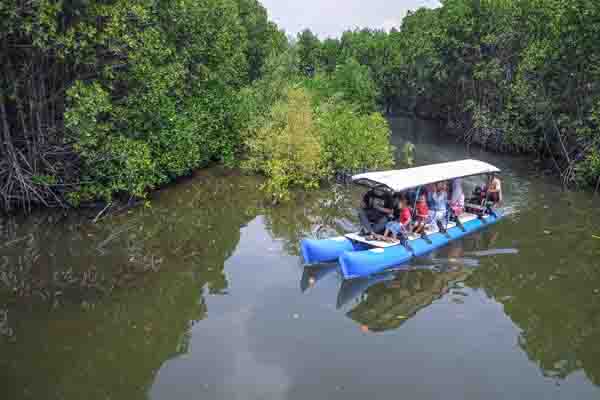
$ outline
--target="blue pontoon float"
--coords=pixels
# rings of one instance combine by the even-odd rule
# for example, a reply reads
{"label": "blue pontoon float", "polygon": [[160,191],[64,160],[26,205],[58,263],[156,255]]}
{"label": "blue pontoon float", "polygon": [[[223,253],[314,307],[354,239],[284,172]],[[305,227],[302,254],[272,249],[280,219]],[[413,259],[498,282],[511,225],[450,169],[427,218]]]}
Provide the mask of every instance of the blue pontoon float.
{"label": "blue pontoon float", "polygon": [[[410,234],[405,244],[368,240],[356,233],[327,239],[305,239],[301,241],[301,251],[305,264],[310,265],[319,263],[338,262],[344,279],[351,279],[368,276],[405,263],[412,258],[422,256],[451,242],[495,223],[503,217],[502,211],[476,204],[466,204],[466,212],[459,216],[456,221],[447,223],[445,233],[440,232],[438,226],[430,226],[426,229],[424,237],[414,234]],[[463,160],[400,170],[368,173],[357,175],[352,178],[353,183],[370,188],[395,194],[419,188],[425,185],[460,178],[497,173],[501,171],[492,165],[478,160]]]}

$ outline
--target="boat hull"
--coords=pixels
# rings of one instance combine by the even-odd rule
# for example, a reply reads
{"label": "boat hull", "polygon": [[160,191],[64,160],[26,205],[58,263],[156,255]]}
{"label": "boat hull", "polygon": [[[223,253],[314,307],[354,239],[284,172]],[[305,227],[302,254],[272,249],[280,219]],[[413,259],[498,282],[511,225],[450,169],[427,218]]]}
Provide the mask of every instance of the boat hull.
{"label": "boat hull", "polygon": [[339,257],[346,252],[367,250],[369,246],[359,243],[354,242],[343,236],[320,240],[310,239],[303,239],[301,242],[301,250],[304,261],[305,264],[309,265],[322,263],[337,262]]}
{"label": "boat hull", "polygon": [[383,271],[392,267],[399,267],[414,257],[422,256],[446,245],[450,242],[482,229],[499,221],[504,216],[498,212],[496,215],[489,215],[482,219],[476,218],[464,223],[462,229],[458,226],[449,228],[446,235],[439,233],[433,233],[428,236],[429,242],[421,238],[414,239],[409,241],[410,249],[401,245],[385,248],[374,248],[365,244],[356,242],[343,237],[321,240],[304,239],[301,243],[302,254],[306,264],[330,262],[339,262],[342,275],[344,279],[352,279],[366,276]]}

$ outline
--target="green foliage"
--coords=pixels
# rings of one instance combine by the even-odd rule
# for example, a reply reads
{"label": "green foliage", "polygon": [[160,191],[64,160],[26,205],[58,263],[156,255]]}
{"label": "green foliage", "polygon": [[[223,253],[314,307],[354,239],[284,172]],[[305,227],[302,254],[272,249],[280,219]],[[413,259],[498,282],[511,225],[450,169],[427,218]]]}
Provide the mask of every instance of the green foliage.
{"label": "green foliage", "polygon": [[[374,110],[391,112],[401,107],[421,116],[443,119],[466,139],[501,151],[533,152],[555,160],[565,183],[597,184],[599,180],[600,128],[599,108],[600,100],[600,8],[591,0],[550,0],[498,1],[444,0],[439,8],[409,12],[398,31],[364,29],[345,32],[340,39],[321,40],[307,29],[289,44],[257,0],[205,0],[23,1],[7,0],[0,5],[0,45],[3,49],[0,67],[0,123],[8,140],[0,141],[0,188],[0,208],[9,208],[13,199],[46,204],[66,196],[75,202],[120,194],[136,196],[213,161],[233,165],[248,149],[258,131],[269,137],[284,127],[266,127],[291,112],[289,100],[311,100],[311,113],[304,112],[305,122],[310,120],[321,149],[310,154],[322,162],[312,177],[299,170],[300,177],[292,176],[283,153],[262,172],[283,177],[271,192],[282,192],[295,185],[309,186],[336,170],[388,165],[384,123]],[[349,156],[356,148],[370,150],[356,159]]]}
{"label": "green foliage", "polygon": [[87,85],[79,82],[69,90],[68,95],[72,102],[71,106],[65,115],[66,127],[73,134],[74,146],[75,151],[80,155],[84,164],[79,190],[69,194],[70,200],[75,204],[100,197],[109,200],[114,192],[126,192],[136,196],[143,196],[147,188],[160,181],[155,174],[156,169],[156,161],[152,159],[150,146],[142,141],[112,134],[112,124],[107,121],[107,116],[113,111],[108,92],[97,83]]}
{"label": "green foliage", "polygon": [[320,56],[320,48],[321,44],[317,36],[312,33],[309,29],[306,29],[298,34],[296,46],[298,54],[298,70],[300,74],[311,78],[317,72]]}
{"label": "green foliage", "polygon": [[267,10],[256,0],[239,0],[239,12],[242,23],[246,28],[247,34],[248,46],[246,50],[246,55],[249,65],[249,77],[251,81],[260,78],[264,66],[267,59],[273,54],[278,54],[284,51],[287,47],[287,39],[284,32],[279,30],[276,24],[268,20]]}
{"label": "green foliage", "polygon": [[378,93],[376,84],[372,78],[369,70],[366,66],[360,65],[354,58],[338,66],[334,72],[329,74],[318,74],[312,79],[306,80],[304,84],[316,95],[318,101],[333,97],[350,105],[350,104],[360,112],[371,112],[375,111]]}
{"label": "green foliage", "polygon": [[320,47],[319,57],[318,64],[322,72],[329,73],[335,72],[337,65],[341,58],[340,51],[341,53],[341,44],[338,39],[326,38],[322,43]]}
{"label": "green foliage", "polygon": [[335,97],[314,96],[311,89],[306,87],[307,81],[303,81],[300,86],[282,88],[283,92],[264,115],[257,113],[246,134],[247,158],[242,165],[247,170],[264,174],[268,179],[263,188],[276,202],[289,199],[291,187],[299,187],[305,189],[313,189],[319,186],[320,182],[338,172],[347,172],[388,168],[393,165],[393,149],[389,143],[389,128],[385,119],[378,113],[367,114],[356,111],[357,107],[341,101]]}
{"label": "green foliage", "polygon": [[320,179],[325,175],[324,165],[322,161],[322,150],[316,125],[310,97],[304,89],[287,89],[283,99],[275,103],[268,117],[260,127],[248,137],[247,143],[248,153],[248,160],[244,163],[244,167],[249,170],[262,173],[269,179],[263,188],[277,201],[284,200],[289,196],[288,190],[292,185],[308,189],[317,187]]}
{"label": "green foliage", "polygon": [[592,185],[596,185],[596,187],[599,187],[600,181],[600,152],[594,151],[588,153],[585,157],[582,162],[577,165],[578,178],[582,180],[582,183]]}
{"label": "green foliage", "polygon": [[[5,170],[5,163],[15,170],[25,171],[25,179],[18,179],[12,174],[0,175],[0,180],[13,179],[22,184],[0,182],[0,186],[18,191],[0,197],[0,207],[5,206],[2,198],[34,198],[44,202],[44,195],[54,200],[52,181],[39,177],[54,176],[59,197],[67,196],[75,203],[100,197],[108,199],[117,194],[143,196],[146,191],[211,162],[233,163],[241,150],[241,132],[245,126],[242,96],[247,87],[260,77],[270,56],[279,54],[287,48],[286,36],[267,17],[267,13],[257,0],[185,0],[45,1],[27,2],[9,0],[0,6],[0,46],[4,49],[0,66],[0,116],[15,142],[0,142],[0,153],[16,154],[14,146],[22,147],[26,157],[0,160],[0,172]],[[75,188],[76,192],[66,192],[64,188]],[[13,118],[11,110],[19,110]]]}
{"label": "green foliage", "polygon": [[[376,112],[377,87],[368,68],[352,58],[338,64],[335,58],[339,51],[339,41],[327,40],[328,52],[321,51],[319,39],[307,30],[298,35],[298,42],[284,53],[267,61],[261,79],[242,92],[239,119],[246,121],[244,132],[244,151],[247,159],[241,165],[247,170],[264,174],[268,179],[263,188],[276,202],[289,199],[291,188],[315,189],[323,181],[336,173],[387,168],[393,165],[393,150],[389,143],[389,128],[386,120]],[[332,64],[325,68],[319,63],[323,60],[329,60]],[[318,58],[326,53],[328,58]]]}
{"label": "green foliage", "polygon": [[148,26],[136,30],[127,57],[127,68],[114,71],[101,87],[99,83],[85,84],[79,81],[69,93],[69,108],[66,114],[67,127],[74,138],[76,150],[82,159],[84,167],[79,192],[70,196],[78,201],[99,197],[109,198],[114,193],[127,193],[142,197],[145,191],[214,161],[232,163],[240,151],[241,141],[239,133],[244,126],[243,118],[248,112],[244,86],[260,75],[269,54],[281,52],[284,47],[283,35],[267,18],[265,9],[253,0],[161,1],[156,12],[148,17]]}
{"label": "green foliage", "polygon": [[407,142],[403,145],[402,150],[402,155],[403,157],[402,162],[408,167],[412,167],[414,166],[415,152],[415,146],[412,142]]}
{"label": "green foliage", "polygon": [[323,158],[329,172],[333,173],[342,171],[353,172],[371,169],[377,170],[388,169],[394,165],[393,150],[389,140],[390,130],[386,121],[380,113],[362,114],[355,111],[345,103],[330,103],[322,106],[319,115],[318,123],[322,146],[324,150]]}
{"label": "green foliage", "polygon": [[300,81],[297,69],[297,55],[294,48],[292,48],[280,54],[274,54],[266,60],[261,79],[256,81],[251,85],[245,88],[240,92],[235,120],[239,130],[243,132],[250,132],[256,130],[256,125],[262,123],[264,118],[270,113],[271,108],[276,102],[280,101],[285,94],[287,88],[292,84]]}
{"label": "green foliage", "polygon": [[[557,160],[564,183],[596,183],[600,177],[593,161],[600,152],[600,126],[594,116],[594,108],[600,99],[600,55],[597,44],[600,40],[600,8],[593,1],[563,0],[490,1],[445,0],[440,7],[433,9],[422,8],[406,15],[400,29],[389,32],[367,29],[344,32],[340,40],[325,40],[317,50],[312,44],[310,54],[317,54],[318,64],[314,67],[318,74],[326,72],[328,80],[318,76],[312,86],[318,89],[326,86],[325,92],[344,92],[343,88],[330,89],[327,85],[334,86],[330,78],[338,74],[339,67],[355,61],[366,69],[375,84],[377,103],[389,113],[398,108],[405,109],[423,117],[441,119],[467,140],[501,151],[537,153]],[[347,83],[353,79],[343,79]]]}

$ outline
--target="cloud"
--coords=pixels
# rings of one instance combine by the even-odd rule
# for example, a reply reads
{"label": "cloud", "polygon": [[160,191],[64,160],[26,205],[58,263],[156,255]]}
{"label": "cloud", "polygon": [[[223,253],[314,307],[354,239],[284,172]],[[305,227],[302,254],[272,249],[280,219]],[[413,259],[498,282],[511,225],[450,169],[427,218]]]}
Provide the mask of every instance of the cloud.
{"label": "cloud", "polygon": [[305,0],[301,1],[261,0],[269,12],[271,18],[290,34],[294,35],[307,27],[317,34],[322,38],[327,37],[339,37],[344,30],[367,27],[389,30],[393,27],[399,27],[408,10],[413,10],[423,7],[436,7],[440,4],[438,0],[406,0],[392,2],[388,0]]}
{"label": "cloud", "polygon": [[402,22],[402,20],[406,14],[404,16],[396,18],[391,18],[385,19],[381,27],[381,29],[382,29],[388,32],[393,28],[399,28]]}

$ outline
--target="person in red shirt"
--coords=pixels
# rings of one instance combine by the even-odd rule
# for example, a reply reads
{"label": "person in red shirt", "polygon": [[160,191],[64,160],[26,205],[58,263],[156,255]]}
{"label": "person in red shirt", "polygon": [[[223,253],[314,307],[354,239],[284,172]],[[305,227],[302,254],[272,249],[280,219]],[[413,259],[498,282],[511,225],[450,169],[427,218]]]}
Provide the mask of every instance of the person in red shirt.
{"label": "person in red shirt", "polygon": [[423,233],[426,227],[429,216],[429,209],[427,203],[427,196],[425,192],[422,192],[419,196],[418,200],[416,204],[416,222],[413,231],[414,233],[421,234]]}
{"label": "person in red shirt", "polygon": [[394,211],[394,218],[386,224],[386,228],[383,235],[376,235],[377,239],[389,242],[396,242],[406,238],[407,232],[412,219],[411,211],[407,204],[407,201],[405,197],[399,197],[398,206]]}

